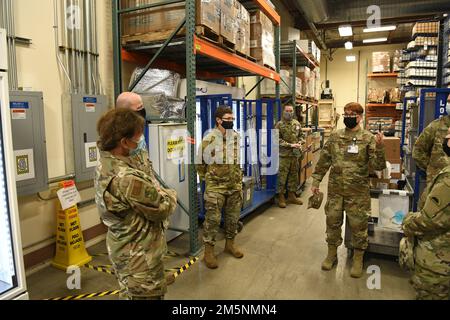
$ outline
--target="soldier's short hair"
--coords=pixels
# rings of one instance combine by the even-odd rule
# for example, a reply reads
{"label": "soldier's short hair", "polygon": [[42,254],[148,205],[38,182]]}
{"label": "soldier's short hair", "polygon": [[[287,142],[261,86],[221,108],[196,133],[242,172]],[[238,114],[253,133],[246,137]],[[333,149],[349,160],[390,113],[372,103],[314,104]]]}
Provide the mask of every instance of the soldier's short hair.
{"label": "soldier's short hair", "polygon": [[360,115],[364,113],[364,109],[363,108],[360,104],[355,102],[350,102],[352,103],[348,103],[344,108],[344,111],[350,111],[357,114],[361,114]]}
{"label": "soldier's short hair", "polygon": [[288,107],[290,107],[294,108],[292,104],[287,104],[283,106],[283,110],[284,110]]}
{"label": "soldier's short hair", "polygon": [[[222,117],[226,114],[233,114],[233,113],[232,109],[228,106],[224,105],[220,105],[216,110],[214,115],[214,119],[218,119],[216,118],[222,119]],[[216,123],[217,125],[217,120]]]}
{"label": "soldier's short hair", "polygon": [[132,110],[119,108],[121,109],[113,109],[104,114],[97,122],[97,130],[99,137],[98,146],[100,150],[105,151],[113,150],[120,142],[122,138],[131,138],[141,131],[144,125],[144,119]]}

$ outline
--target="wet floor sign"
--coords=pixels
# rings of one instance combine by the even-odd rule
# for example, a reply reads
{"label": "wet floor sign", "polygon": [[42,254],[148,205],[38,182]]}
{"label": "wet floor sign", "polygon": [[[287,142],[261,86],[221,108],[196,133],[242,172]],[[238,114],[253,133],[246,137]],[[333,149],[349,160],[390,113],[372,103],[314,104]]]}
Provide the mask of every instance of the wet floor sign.
{"label": "wet floor sign", "polygon": [[92,258],[87,252],[85,246],[80,223],[77,205],[79,201],[79,194],[76,189],[74,181],[67,181],[59,183],[58,198],[56,201],[57,214],[56,219],[56,252],[52,264],[54,267],[65,270],[70,266],[83,266],[92,260]]}

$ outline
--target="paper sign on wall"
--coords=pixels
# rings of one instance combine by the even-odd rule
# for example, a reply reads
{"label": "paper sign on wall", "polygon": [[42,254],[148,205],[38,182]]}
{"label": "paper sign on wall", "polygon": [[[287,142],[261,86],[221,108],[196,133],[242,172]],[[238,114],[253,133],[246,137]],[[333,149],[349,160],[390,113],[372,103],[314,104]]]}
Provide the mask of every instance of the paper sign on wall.
{"label": "paper sign on wall", "polygon": [[98,163],[99,157],[99,151],[97,147],[96,142],[91,142],[93,143],[85,143],[85,152],[86,168],[96,167]]}
{"label": "paper sign on wall", "polygon": [[21,181],[35,178],[34,160],[33,153],[33,149],[25,149],[23,150],[15,150],[14,152],[16,172],[15,171],[16,181]]}
{"label": "paper sign on wall", "polygon": [[63,188],[57,191],[57,195],[61,204],[62,209],[65,210],[69,208],[74,206],[81,201],[81,198],[79,193],[75,185],[71,185],[73,186]]}

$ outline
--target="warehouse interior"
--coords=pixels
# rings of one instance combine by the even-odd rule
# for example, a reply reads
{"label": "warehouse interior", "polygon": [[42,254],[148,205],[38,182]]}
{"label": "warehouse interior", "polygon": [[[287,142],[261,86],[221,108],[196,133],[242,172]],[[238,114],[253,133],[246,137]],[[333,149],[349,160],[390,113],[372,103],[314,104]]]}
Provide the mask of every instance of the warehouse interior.
{"label": "warehouse interior", "polygon": [[[165,300],[414,300],[415,292],[410,283],[411,273],[400,267],[398,253],[403,234],[401,224],[393,215],[401,211],[405,215],[419,210],[419,200],[426,187],[425,173],[415,165],[412,153],[414,144],[424,129],[435,119],[449,116],[446,106],[450,105],[450,2],[438,0],[423,1],[309,0],[121,0],[105,1],[83,0],[0,0],[0,99],[1,104],[0,195],[0,299],[66,299],[118,300],[120,288],[108,257],[106,242],[108,228],[102,221],[95,200],[94,174],[99,160],[97,122],[104,113],[115,108],[117,98],[122,92],[131,91],[141,95],[146,114],[145,136],[150,159],[163,184],[178,191],[178,205],[166,234],[168,251],[163,260],[166,274],[176,273],[175,282],[168,287]],[[364,273],[361,279],[350,278],[353,251],[347,223],[342,226],[344,243],[339,247],[337,267],[328,272],[321,270],[322,259],[327,255],[325,205],[327,197],[328,173],[321,183],[324,200],[319,209],[308,208],[313,174],[323,148],[334,131],[346,128],[343,121],[344,105],[357,101],[364,109],[362,127],[373,134],[383,131],[387,169],[372,173],[370,180],[371,214],[369,221],[369,245],[364,260]],[[223,253],[225,243],[223,230],[219,232],[216,248],[220,268],[210,270],[203,263],[203,224],[206,214],[203,198],[204,189],[193,166],[188,163],[206,131],[214,127],[214,113],[219,105],[230,105],[236,118],[234,127],[243,137],[240,147],[243,174],[243,203],[236,240],[246,256],[241,260]],[[304,135],[303,156],[299,161],[297,196],[304,204],[279,208],[277,192],[277,171],[265,160],[279,144],[270,131],[280,119],[284,105],[292,105]],[[81,288],[69,287],[67,268],[72,265],[81,266]],[[63,210],[62,193],[76,190],[72,205]],[[79,246],[60,251],[62,241],[74,242]],[[392,220],[382,222],[385,207],[392,215]],[[61,231],[72,218],[77,228]],[[379,272],[381,281],[372,279]]]}

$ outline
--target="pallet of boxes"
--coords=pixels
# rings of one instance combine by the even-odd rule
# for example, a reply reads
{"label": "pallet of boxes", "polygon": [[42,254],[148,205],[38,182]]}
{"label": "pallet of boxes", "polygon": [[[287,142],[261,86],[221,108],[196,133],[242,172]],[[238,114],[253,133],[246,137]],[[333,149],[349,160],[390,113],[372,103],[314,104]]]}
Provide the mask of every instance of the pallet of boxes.
{"label": "pallet of boxes", "polygon": [[260,10],[250,11],[250,48],[251,56],[256,59],[257,63],[272,69],[275,70],[274,38],[274,27],[272,21]]}
{"label": "pallet of boxes", "polygon": [[398,190],[397,184],[398,180],[402,179],[402,164],[400,152],[400,138],[396,137],[385,137],[384,140],[385,155],[387,166],[386,170],[374,172],[378,178],[370,178],[370,184],[372,189],[378,189],[382,190],[391,189]]}

